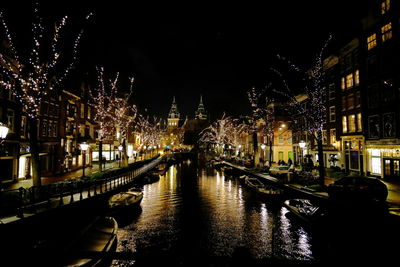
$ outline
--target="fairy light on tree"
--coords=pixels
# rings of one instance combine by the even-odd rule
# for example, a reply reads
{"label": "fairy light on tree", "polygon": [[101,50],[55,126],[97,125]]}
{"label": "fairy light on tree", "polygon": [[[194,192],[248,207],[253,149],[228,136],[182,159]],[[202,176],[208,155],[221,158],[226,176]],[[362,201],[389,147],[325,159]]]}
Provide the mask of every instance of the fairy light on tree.
{"label": "fairy light on tree", "polygon": [[273,144],[275,121],[274,107],[273,105],[275,101],[270,95],[266,95],[272,84],[268,84],[262,91],[258,92],[254,86],[249,92],[248,90],[248,99],[251,105],[254,123],[255,125],[252,127],[256,128],[257,126],[256,121],[261,119],[262,123],[260,125],[259,130],[267,137],[269,145],[269,166],[271,166],[272,162],[273,148]]}
{"label": "fairy light on tree", "polygon": [[[38,186],[41,185],[40,170],[39,146],[37,132],[37,121],[42,101],[49,94],[59,88],[76,62],[78,48],[83,33],[82,29],[73,43],[72,53],[67,54],[60,48],[61,32],[67,23],[68,17],[64,16],[55,26],[53,31],[44,27],[39,12],[38,4],[36,3],[34,9],[34,20],[32,24],[32,47],[25,47],[26,52],[20,54],[15,45],[13,37],[6,22],[4,13],[0,9],[0,25],[3,29],[4,37],[4,44],[0,52],[0,85],[11,91],[21,105],[23,112],[27,115],[29,124],[32,171],[33,184]],[[91,17],[87,15],[86,20]]]}
{"label": "fairy light on tree", "polygon": [[[283,74],[276,69],[272,69],[282,80],[284,91],[274,90],[277,93],[286,97],[288,102],[290,105],[290,109],[294,117],[301,118],[301,120],[297,119],[294,123],[304,122],[298,127],[307,131],[311,137],[315,138],[318,149],[320,186],[324,186],[325,169],[323,157],[323,127],[327,120],[326,109],[326,91],[324,87],[324,73],[323,54],[332,37],[331,35],[323,46],[316,58],[313,66],[306,74],[304,80],[306,83],[304,90],[307,105],[303,105],[304,102],[298,96],[289,86],[287,79],[285,79]],[[284,57],[278,56],[282,61],[286,62],[291,70],[301,74],[300,69]]]}
{"label": "fairy light on tree", "polygon": [[229,145],[233,145],[234,135],[235,137],[236,127],[235,120],[232,118],[223,114],[222,118],[216,121],[199,133],[200,137],[199,142],[204,143],[213,144],[217,146],[217,151],[219,154],[222,150],[225,144]]}

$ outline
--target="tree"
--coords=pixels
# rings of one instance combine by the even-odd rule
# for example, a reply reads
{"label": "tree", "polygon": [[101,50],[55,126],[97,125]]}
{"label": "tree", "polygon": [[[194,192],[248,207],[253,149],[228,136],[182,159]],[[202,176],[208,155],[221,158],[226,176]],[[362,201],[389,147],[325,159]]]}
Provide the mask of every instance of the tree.
{"label": "tree", "polygon": [[[322,131],[327,119],[326,110],[326,91],[324,85],[324,75],[323,54],[331,38],[330,36],[329,38],[322,48],[320,52],[316,57],[313,67],[307,72],[302,72],[306,74],[304,80],[305,82],[304,93],[307,99],[307,105],[302,105],[303,102],[296,97],[297,95],[289,86],[287,79],[285,79],[283,74],[275,69],[271,69],[282,79],[284,91],[274,90],[276,92],[286,97],[291,109],[293,116],[301,117],[304,123],[302,126],[316,141],[318,150],[319,166],[319,177],[320,185],[324,187],[325,173],[325,169],[323,157],[323,138]],[[292,70],[299,74],[300,69],[291,62],[286,59],[286,58],[279,56],[279,58],[287,63],[291,70]]]}
{"label": "tree", "polygon": [[[262,120],[261,128],[260,130],[268,137],[269,147],[269,167],[272,163],[272,158],[273,152],[272,148],[273,142],[275,121],[274,110],[272,106],[274,99],[270,96],[266,95],[267,90],[270,88],[271,84],[267,85],[261,92],[257,92],[254,86],[248,93],[248,99],[251,105],[253,118],[253,129],[256,129],[257,125],[256,123],[258,120]],[[260,103],[261,99],[265,99],[266,102]]]}
{"label": "tree", "polygon": [[37,121],[42,101],[48,95],[58,90],[73,67],[77,57],[77,49],[80,42],[83,30],[81,30],[73,43],[72,52],[69,54],[62,51],[60,43],[61,36],[61,32],[67,23],[68,16],[64,16],[55,26],[53,31],[46,29],[42,24],[42,19],[39,14],[38,4],[35,5],[34,12],[34,21],[32,24],[32,47],[25,49],[24,53],[18,53],[8,26],[5,20],[4,14],[0,10],[0,21],[5,34],[4,46],[0,54],[0,67],[1,73],[0,80],[0,84],[12,92],[21,105],[22,109],[28,116],[32,170],[32,176],[33,184],[37,186],[41,185],[40,159],[39,154],[40,149],[37,133]]}

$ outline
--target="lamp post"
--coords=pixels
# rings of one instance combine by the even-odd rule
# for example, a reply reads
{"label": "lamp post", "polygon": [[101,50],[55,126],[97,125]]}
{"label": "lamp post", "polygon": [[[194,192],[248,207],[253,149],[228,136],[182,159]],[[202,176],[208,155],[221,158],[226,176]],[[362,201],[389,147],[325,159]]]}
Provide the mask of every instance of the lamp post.
{"label": "lamp post", "polygon": [[263,164],[264,166],[265,158],[265,150],[266,146],[267,145],[263,144],[261,146],[262,152],[262,156]]}
{"label": "lamp post", "polygon": [[82,178],[86,177],[85,176],[85,171],[86,155],[86,150],[88,149],[89,145],[85,142],[83,143],[81,143],[80,146],[82,152],[83,162],[83,171]]}
{"label": "lamp post", "polygon": [[121,145],[119,145],[118,148],[120,155],[119,163],[119,167],[121,167],[122,155],[123,146]]}
{"label": "lamp post", "polygon": [[299,143],[299,147],[301,148],[301,163],[304,163],[303,153],[303,149],[304,149],[306,145],[306,141],[305,143],[302,139]]}

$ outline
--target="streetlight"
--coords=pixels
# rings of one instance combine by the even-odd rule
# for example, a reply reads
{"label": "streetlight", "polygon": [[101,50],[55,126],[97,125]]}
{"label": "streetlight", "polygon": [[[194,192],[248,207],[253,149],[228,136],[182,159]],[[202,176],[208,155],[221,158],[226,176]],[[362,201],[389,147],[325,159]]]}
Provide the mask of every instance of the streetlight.
{"label": "streetlight", "polygon": [[305,143],[302,139],[299,143],[299,147],[301,148],[301,157],[302,161],[301,159],[302,162],[300,163],[304,163],[303,154],[303,149],[304,149],[306,145],[306,141]]}
{"label": "streetlight", "polygon": [[118,149],[120,153],[119,167],[121,167],[122,155],[123,146],[121,144],[120,146],[119,144]]}
{"label": "streetlight", "polygon": [[6,127],[8,126],[0,122],[0,139],[2,143],[3,141],[6,137],[8,133],[9,129],[10,128]]}
{"label": "streetlight", "polygon": [[263,152],[262,156],[263,154],[262,158],[263,160],[263,164],[264,166],[265,158],[265,151],[266,145],[265,144],[261,144],[261,148]]}
{"label": "streetlight", "polygon": [[4,139],[5,139],[7,135],[9,130],[8,126],[0,122],[0,139],[1,149],[0,153],[4,152],[3,151],[3,149],[4,143],[3,145]]}
{"label": "streetlight", "polygon": [[81,143],[80,146],[81,149],[83,153],[82,152],[83,162],[83,171],[82,178],[86,177],[85,176],[85,171],[86,155],[86,150],[88,149],[89,145],[85,142],[83,143]]}

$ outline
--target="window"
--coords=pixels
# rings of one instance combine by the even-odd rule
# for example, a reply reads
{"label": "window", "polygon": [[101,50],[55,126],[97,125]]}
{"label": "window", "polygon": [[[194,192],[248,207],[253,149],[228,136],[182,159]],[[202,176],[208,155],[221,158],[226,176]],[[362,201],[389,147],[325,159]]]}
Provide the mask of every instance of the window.
{"label": "window", "polygon": [[88,106],[88,111],[87,118],[90,119],[91,119],[91,108],[92,107]]}
{"label": "window", "polygon": [[368,50],[370,50],[375,47],[377,46],[376,34],[375,33],[371,35],[367,38],[367,44]]}
{"label": "window", "polygon": [[347,118],[348,117],[344,116],[342,118],[342,129],[343,133],[347,133]]}
{"label": "window", "polygon": [[47,136],[47,121],[43,121],[42,124],[42,129],[41,127],[42,131],[42,136]]}
{"label": "window", "polygon": [[353,94],[349,94],[347,97],[347,110],[350,110],[354,108],[354,96]]}
{"label": "window", "polygon": [[389,11],[390,7],[390,0],[382,0],[381,5],[381,13],[382,15]]}
{"label": "window", "polygon": [[354,74],[354,80],[355,86],[358,86],[360,82],[359,71],[360,70],[356,70]]}
{"label": "window", "polygon": [[82,118],[86,117],[84,116],[85,114],[85,106],[82,102],[81,104],[80,117]]}
{"label": "window", "polygon": [[7,112],[7,124],[9,128],[9,130],[11,133],[15,131],[14,124],[15,126],[15,114],[14,110],[10,109],[8,109]]}
{"label": "window", "polygon": [[369,138],[372,139],[376,139],[380,137],[380,119],[379,115],[368,116],[368,124]]}
{"label": "window", "polygon": [[355,107],[360,107],[361,103],[360,94],[359,90],[358,92],[356,92],[354,100]]}
{"label": "window", "polygon": [[330,129],[330,144],[332,145],[336,143],[336,129]]}
{"label": "window", "polygon": [[336,117],[335,106],[331,106],[329,109],[329,116],[330,122],[334,122],[336,119]]}
{"label": "window", "polygon": [[9,129],[8,130],[12,133],[13,133],[15,129],[14,130],[15,117],[15,113],[13,109],[7,109],[7,125]]}
{"label": "window", "polygon": [[327,131],[326,130],[322,130],[322,142],[325,146],[326,145],[328,140]]}
{"label": "window", "polygon": [[284,139],[282,134],[278,136],[278,144],[283,144],[284,143]]}
{"label": "window", "polygon": [[21,137],[25,138],[26,137],[27,123],[27,118],[26,116],[22,116],[21,119]]}
{"label": "window", "polygon": [[353,113],[353,115],[350,115],[348,119],[349,121],[349,132],[351,133],[356,132],[356,117]]}
{"label": "window", "polygon": [[335,97],[335,85],[336,84],[332,83],[331,84],[330,83],[328,87],[329,93],[329,100],[334,99]]}
{"label": "window", "polygon": [[385,25],[381,28],[382,38],[382,42],[384,42],[392,38],[392,25],[393,24],[389,23]]}
{"label": "window", "polygon": [[349,89],[353,87],[353,74],[351,73],[347,75],[346,78],[346,89]]}
{"label": "window", "polygon": [[362,115],[361,113],[357,113],[357,130],[358,132],[362,132],[363,128],[362,130]]}
{"label": "window", "polygon": [[343,76],[341,79],[341,89],[344,90],[345,90],[346,86],[345,88],[345,79]]}
{"label": "window", "polygon": [[345,111],[346,109],[346,96],[343,96],[342,99],[342,111]]}

